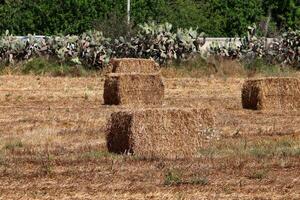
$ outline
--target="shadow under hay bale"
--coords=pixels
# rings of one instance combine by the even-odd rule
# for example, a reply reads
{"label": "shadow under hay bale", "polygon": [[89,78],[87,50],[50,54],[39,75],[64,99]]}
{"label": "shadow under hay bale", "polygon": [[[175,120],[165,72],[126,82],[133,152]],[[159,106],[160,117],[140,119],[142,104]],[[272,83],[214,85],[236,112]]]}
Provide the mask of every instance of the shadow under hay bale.
{"label": "shadow under hay bale", "polygon": [[123,111],[112,113],[108,126],[106,134],[107,143],[107,147],[110,152],[119,153],[131,153],[142,158],[164,158],[171,159],[196,157],[199,150],[204,144],[214,137],[213,131],[210,131],[214,124],[214,117],[209,109],[200,109],[186,108],[182,109],[176,108],[156,108],[154,109],[147,109]]}
{"label": "shadow under hay bale", "polygon": [[279,109],[284,110],[300,110],[300,80],[296,78],[262,78],[260,79],[255,79],[247,80],[244,84],[242,90],[242,104],[244,109],[263,110]]}
{"label": "shadow under hay bale", "polygon": [[109,105],[160,105],[163,103],[164,93],[164,85],[160,74],[128,74],[112,73],[107,76],[105,80],[104,87],[104,95],[103,93],[104,100],[104,104]]}
{"label": "shadow under hay bale", "polygon": [[155,73],[159,71],[159,66],[154,60],[148,59],[128,58],[124,58],[120,59],[112,59],[111,63],[113,67],[112,70],[113,73]]}

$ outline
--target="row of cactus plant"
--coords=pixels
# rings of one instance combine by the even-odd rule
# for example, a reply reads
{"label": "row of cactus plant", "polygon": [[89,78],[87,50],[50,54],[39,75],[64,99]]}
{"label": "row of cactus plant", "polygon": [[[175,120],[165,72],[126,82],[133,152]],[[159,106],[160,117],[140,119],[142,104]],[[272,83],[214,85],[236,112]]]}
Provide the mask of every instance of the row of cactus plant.
{"label": "row of cactus plant", "polygon": [[281,63],[287,65],[298,66],[296,67],[300,68],[300,30],[296,30],[298,31],[289,31],[285,33],[279,38],[274,41],[271,45],[269,52],[268,50],[268,55],[269,55],[273,58],[272,62],[277,63]]}
{"label": "row of cactus plant", "polygon": [[102,32],[96,31],[89,31],[78,36],[74,35],[61,36],[49,36],[38,38],[32,35],[28,35],[25,39],[21,39],[6,32],[0,39],[0,62],[13,63],[22,60],[27,60],[33,57],[46,56],[56,57],[61,61],[70,61],[79,64],[83,64],[90,67],[100,68],[107,64],[112,57],[128,57],[151,58],[155,59],[158,63],[165,63],[169,60],[176,59],[186,59],[191,55],[200,51],[200,47],[204,44],[205,40],[202,35],[193,29],[181,29],[173,30],[172,25],[168,23],[160,24],[150,23],[141,25],[137,35],[128,39],[122,37],[112,40],[103,36]]}
{"label": "row of cactus plant", "polygon": [[293,31],[291,30],[282,34],[282,35],[268,42],[267,38],[261,37],[257,37],[256,32],[256,25],[248,27],[248,31],[247,36],[240,38],[239,40],[241,44],[236,46],[236,39],[226,41],[225,44],[213,43],[209,48],[209,54],[234,59],[241,59],[241,60],[249,58],[261,58],[271,64],[275,64],[288,65],[300,68],[300,30]]}
{"label": "row of cactus plant", "polygon": [[117,52],[116,56],[129,57],[140,57],[147,58],[151,57],[160,63],[164,63],[169,60],[176,59],[184,60],[189,58],[189,56],[200,52],[200,48],[205,42],[205,38],[203,34],[198,34],[197,30],[189,29],[178,29],[173,32],[172,29],[172,25],[168,23],[157,25],[152,23],[150,24],[145,24],[142,26],[140,26],[140,30],[136,37],[131,38],[130,42],[125,44],[125,48],[129,51],[124,52],[123,50],[124,48],[117,48],[117,51],[121,49],[121,52]]}
{"label": "row of cactus plant", "polygon": [[15,36],[11,35],[7,32],[0,40],[0,62],[13,63],[17,61],[23,60],[27,60],[33,57],[38,57],[42,56],[49,57],[54,57],[58,59],[63,62],[68,61],[73,62],[77,64],[81,64],[85,63],[91,66],[101,66],[106,63],[108,63],[111,52],[110,45],[110,40],[104,37],[102,33],[97,31],[90,31],[79,35],[81,36],[72,35],[62,36],[64,35],[56,36],[49,36],[37,38],[37,37],[33,35],[29,35],[24,39],[19,38]]}
{"label": "row of cactus plant", "polygon": [[[138,32],[135,36],[128,38],[120,37],[113,40],[106,38],[100,31],[88,31],[78,36],[74,35],[65,35],[38,37],[29,34],[26,38],[21,39],[6,32],[0,39],[0,63],[12,63],[36,57],[54,57],[63,62],[71,62],[94,68],[100,68],[107,64],[112,57],[152,58],[162,64],[174,59],[185,60],[192,56],[201,52],[201,47],[205,42],[205,37],[203,33],[199,34],[197,30],[193,29],[173,29],[172,25],[168,23],[163,24],[147,23],[140,26]],[[224,44],[212,43],[209,48],[209,55],[215,55],[233,59],[256,58],[263,58],[273,64],[277,64],[290,65],[300,67],[300,31],[289,31],[271,42],[267,43],[265,38],[256,36],[256,26],[248,27],[248,35],[240,39],[240,45],[236,45],[236,41],[229,40]]]}

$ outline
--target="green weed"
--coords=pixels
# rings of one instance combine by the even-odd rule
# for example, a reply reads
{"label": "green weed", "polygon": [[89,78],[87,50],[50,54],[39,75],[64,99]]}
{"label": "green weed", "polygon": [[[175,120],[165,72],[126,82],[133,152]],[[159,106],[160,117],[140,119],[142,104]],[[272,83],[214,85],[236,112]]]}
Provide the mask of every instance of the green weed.
{"label": "green weed", "polygon": [[40,161],[41,163],[39,170],[42,175],[48,175],[52,173],[52,163],[53,159],[49,152],[45,152],[47,153],[45,155],[41,155]]}
{"label": "green weed", "polygon": [[182,175],[179,170],[173,169],[168,169],[165,175],[164,181],[164,185],[171,186],[185,184],[195,185],[199,185],[204,186],[209,184],[209,180],[205,177],[195,176],[190,179],[184,179],[183,180]]}
{"label": "green weed", "polygon": [[9,150],[14,150],[18,148],[22,148],[24,146],[22,142],[18,140],[16,141],[11,141],[5,144],[4,149]]}
{"label": "green weed", "polygon": [[181,180],[181,176],[180,174],[177,170],[171,169],[172,170],[168,170],[165,175],[164,184],[169,186],[173,185],[177,185],[183,183],[182,178]]}
{"label": "green weed", "polygon": [[93,159],[97,159],[109,157],[114,157],[115,155],[106,151],[99,151],[95,150],[97,151],[92,151],[83,153],[81,156],[83,158]]}
{"label": "green weed", "polygon": [[299,156],[300,154],[300,146],[299,141],[287,138],[283,138],[277,141],[271,140],[264,140],[248,142],[243,139],[233,139],[226,142],[223,141],[211,144],[209,147],[199,149],[198,153],[202,157],[208,158],[225,157],[235,157],[238,155],[241,157],[250,156],[259,159],[274,157],[278,157]]}
{"label": "green weed", "polygon": [[209,180],[205,177],[195,177],[191,179],[190,183],[194,185],[199,185],[204,186],[209,184]]}
{"label": "green weed", "polygon": [[261,171],[257,171],[253,172],[247,176],[249,179],[256,179],[261,180],[267,177],[267,172],[263,170],[259,170]]}

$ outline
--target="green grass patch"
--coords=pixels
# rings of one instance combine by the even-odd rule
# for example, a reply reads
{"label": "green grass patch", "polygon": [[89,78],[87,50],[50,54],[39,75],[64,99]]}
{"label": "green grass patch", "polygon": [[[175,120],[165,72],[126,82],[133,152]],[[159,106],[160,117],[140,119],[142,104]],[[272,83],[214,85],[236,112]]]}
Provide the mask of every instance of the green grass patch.
{"label": "green grass patch", "polygon": [[18,141],[10,141],[4,145],[4,149],[9,150],[14,150],[20,148],[22,148],[24,145],[21,141],[17,140]]}
{"label": "green grass patch", "polygon": [[167,171],[165,175],[164,184],[168,186],[174,185],[178,185],[183,183],[183,181],[181,177],[181,175],[178,170],[172,169],[171,169]]}
{"label": "green grass patch", "polygon": [[169,186],[184,185],[182,184],[197,185],[204,186],[209,184],[209,181],[207,177],[193,176],[192,178],[188,178],[184,179],[181,172],[177,169],[170,169],[166,171],[164,179],[164,185]]}
{"label": "green grass patch", "polygon": [[217,153],[220,151],[216,148],[212,147],[207,147],[209,148],[202,148],[198,151],[201,156],[205,157],[209,157],[211,158],[217,156]]}
{"label": "green grass patch", "polygon": [[260,171],[255,171],[251,173],[247,176],[249,179],[254,179],[261,180],[267,177],[267,172],[264,170],[258,170]]}
{"label": "green grass patch", "polygon": [[228,59],[216,56],[210,56],[207,58],[200,56],[195,57],[185,61],[174,61],[169,63],[163,68],[162,73],[165,77],[196,77],[211,76],[211,75],[225,78],[230,76],[241,77],[260,75],[265,76],[290,76],[294,74],[297,70],[294,68],[287,66],[283,66],[279,65],[271,64],[266,60],[259,58],[236,60],[238,59]]}
{"label": "green grass patch", "polygon": [[106,151],[101,151],[93,150],[95,151],[86,152],[80,155],[82,156],[79,157],[89,159],[95,159],[108,158],[108,157],[112,158],[116,157],[116,155]]}
{"label": "green grass patch", "polygon": [[255,59],[246,61],[243,61],[243,64],[245,68],[248,72],[250,74],[252,73],[257,74],[261,74],[265,76],[289,76],[296,72],[296,69],[292,68],[288,66],[283,66],[270,64],[266,61],[262,59],[258,58]]}
{"label": "green grass patch", "polygon": [[21,72],[24,74],[45,75],[56,76],[85,76],[87,75],[87,71],[80,65],[76,65],[69,63],[60,63],[54,60],[42,58],[36,58],[24,63],[24,64],[21,68]]}
{"label": "green grass patch", "polygon": [[[187,60],[174,60],[163,66],[162,67],[162,74],[166,77],[194,77],[217,76],[226,78],[232,76],[243,77],[255,75],[272,76],[291,76],[298,70],[287,66],[274,65],[270,64],[265,60],[259,58],[244,60],[235,60],[214,56],[206,58],[200,55],[199,55]],[[62,61],[52,58],[39,57],[37,58],[33,58],[27,61],[18,62],[17,64],[8,65],[0,62],[0,74],[27,74],[53,76],[69,76],[73,77],[86,76],[98,74],[105,74],[105,69],[91,69],[82,64],[76,64],[72,62]]]}
{"label": "green grass patch", "polygon": [[275,157],[300,157],[300,141],[296,139],[290,138],[282,138],[278,140],[268,139],[248,142],[244,139],[232,139],[225,141],[220,141],[213,143],[208,147],[199,149],[199,156],[206,158],[227,157],[232,157],[241,156],[243,157],[248,156],[253,157],[259,159]]}

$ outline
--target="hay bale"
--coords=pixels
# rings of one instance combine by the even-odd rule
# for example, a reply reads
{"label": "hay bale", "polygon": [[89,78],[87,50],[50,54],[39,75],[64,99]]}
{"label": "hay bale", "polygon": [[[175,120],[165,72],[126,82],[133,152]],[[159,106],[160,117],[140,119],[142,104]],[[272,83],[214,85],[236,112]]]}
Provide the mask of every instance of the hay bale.
{"label": "hay bale", "polygon": [[104,104],[109,105],[138,105],[136,104],[145,105],[161,105],[163,101],[164,95],[164,85],[160,74],[125,74],[113,73],[106,76],[104,87],[104,95],[103,93],[104,100]]}
{"label": "hay bale", "polygon": [[242,102],[243,108],[249,109],[260,110],[282,109],[283,110],[296,110],[300,109],[300,79],[294,78],[262,78],[260,79],[251,79],[246,81],[243,86],[242,91]]}
{"label": "hay bale", "polygon": [[107,141],[107,147],[110,152],[119,153],[131,153],[140,157],[147,158],[166,158],[170,159],[181,158],[188,158],[197,156],[199,150],[205,142],[207,142],[210,131],[214,123],[214,117],[209,109],[177,108],[157,108],[153,109],[147,109],[123,111],[112,113],[108,126],[106,137]]}
{"label": "hay bale", "polygon": [[111,63],[113,67],[112,70],[113,73],[154,73],[159,71],[159,67],[157,63],[153,60],[149,59],[145,59],[129,58],[125,58],[121,59],[112,59]]}

